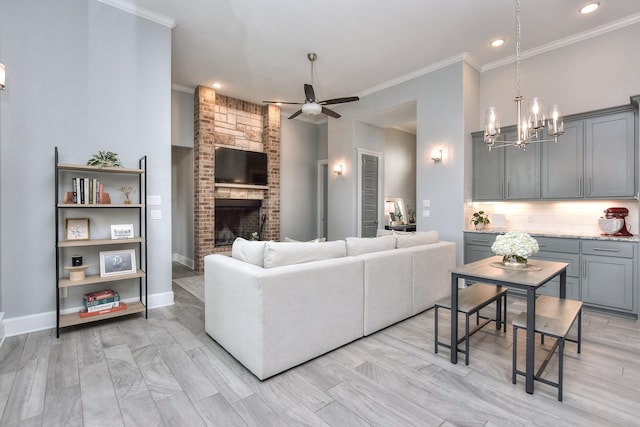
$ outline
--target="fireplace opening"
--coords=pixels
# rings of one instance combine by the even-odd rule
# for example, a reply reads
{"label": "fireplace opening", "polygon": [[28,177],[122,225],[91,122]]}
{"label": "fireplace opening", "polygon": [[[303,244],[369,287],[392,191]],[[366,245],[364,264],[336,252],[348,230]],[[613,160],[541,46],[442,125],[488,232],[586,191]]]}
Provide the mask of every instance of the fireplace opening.
{"label": "fireplace opening", "polygon": [[250,240],[253,233],[261,234],[261,226],[264,221],[260,214],[262,204],[261,200],[247,199],[215,199],[215,246],[230,246],[237,237],[241,237]]}

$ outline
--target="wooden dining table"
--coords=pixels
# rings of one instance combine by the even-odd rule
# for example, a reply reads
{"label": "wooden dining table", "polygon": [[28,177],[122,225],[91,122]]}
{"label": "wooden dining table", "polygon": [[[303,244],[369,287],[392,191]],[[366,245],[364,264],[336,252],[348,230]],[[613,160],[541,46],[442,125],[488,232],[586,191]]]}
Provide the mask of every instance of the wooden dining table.
{"label": "wooden dining table", "polygon": [[[555,277],[559,275],[559,298],[566,298],[566,270],[569,264],[565,263],[541,260],[530,260],[527,268],[509,268],[501,266],[502,256],[494,256],[454,268],[451,272],[451,313],[457,313],[458,307],[458,297],[459,279],[465,279],[474,282],[482,282],[526,291],[527,318],[526,341],[526,376],[525,390],[531,395],[534,391],[535,359],[535,308],[536,290]],[[456,351],[458,340],[458,316],[451,315],[451,362],[456,364],[458,360],[458,351]]]}

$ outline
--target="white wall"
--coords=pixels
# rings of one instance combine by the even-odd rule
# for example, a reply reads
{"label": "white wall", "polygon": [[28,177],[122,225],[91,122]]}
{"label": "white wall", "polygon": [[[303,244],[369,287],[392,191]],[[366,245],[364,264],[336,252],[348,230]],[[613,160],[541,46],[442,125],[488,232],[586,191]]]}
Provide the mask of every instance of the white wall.
{"label": "white wall", "polygon": [[194,269],[194,157],[193,148],[176,146],[172,146],[172,227],[172,259]]}
{"label": "white wall", "polygon": [[174,89],[171,92],[171,145],[176,146],[189,147],[193,148],[194,144],[194,94]]}
{"label": "white wall", "polygon": [[124,165],[136,168],[138,157],[148,155],[148,194],[161,196],[161,220],[148,221],[149,251],[148,269],[150,306],[174,302],[171,287],[171,174],[170,129],[171,29],[95,1],[62,0],[54,2],[43,0],[24,0],[0,2],[0,51],[8,72],[7,89],[2,95],[1,196],[1,310],[6,312],[7,335],[24,332],[26,327],[36,329],[55,326],[55,301],[54,146],[61,148],[61,162],[83,163],[100,149],[117,152]]}
{"label": "white wall", "polygon": [[286,237],[304,241],[316,238],[317,200],[317,164],[319,148],[319,126],[300,120],[288,120],[284,114],[281,118],[281,144],[280,148],[281,164],[281,179],[280,190],[281,194],[280,207],[280,235],[282,239]]}

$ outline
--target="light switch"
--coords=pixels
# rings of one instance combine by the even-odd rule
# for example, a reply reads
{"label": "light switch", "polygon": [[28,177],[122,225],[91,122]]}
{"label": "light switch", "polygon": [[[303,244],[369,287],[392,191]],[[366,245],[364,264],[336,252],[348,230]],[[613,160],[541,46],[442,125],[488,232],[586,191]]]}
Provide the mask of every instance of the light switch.
{"label": "light switch", "polygon": [[423,207],[430,207],[430,200],[423,200]]}
{"label": "light switch", "polygon": [[430,210],[423,210],[423,217],[430,217]]}
{"label": "light switch", "polygon": [[152,206],[157,206],[161,205],[161,196],[157,195],[151,195],[147,196],[147,205]]}
{"label": "light switch", "polygon": [[152,220],[157,220],[162,219],[161,210],[152,210],[151,209],[150,214]]}

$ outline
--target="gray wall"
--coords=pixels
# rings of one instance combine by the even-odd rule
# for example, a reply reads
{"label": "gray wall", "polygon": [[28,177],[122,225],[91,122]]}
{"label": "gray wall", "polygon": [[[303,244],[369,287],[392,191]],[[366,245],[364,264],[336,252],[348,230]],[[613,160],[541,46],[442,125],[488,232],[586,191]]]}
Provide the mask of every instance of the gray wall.
{"label": "gray wall", "polygon": [[171,146],[189,147],[193,148],[194,144],[194,94],[174,89],[171,92]]}
{"label": "gray wall", "polygon": [[281,209],[280,228],[281,240],[286,237],[304,241],[316,238],[317,202],[317,164],[319,148],[319,126],[300,120],[288,120],[285,114],[281,116],[281,145],[280,149],[281,163],[281,182],[280,186],[281,196],[280,205]]}
{"label": "gray wall", "polygon": [[385,130],[384,171],[384,193],[385,197],[402,197],[406,205],[410,206],[412,210],[416,210],[416,136],[412,134],[394,129],[390,128]]}
{"label": "gray wall", "polygon": [[192,268],[194,263],[194,169],[193,148],[174,146],[171,147],[172,157],[172,259]]}
{"label": "gray wall", "polygon": [[136,167],[138,158],[148,155],[148,195],[161,195],[161,220],[149,221],[149,289],[151,306],[174,302],[171,289],[170,128],[171,29],[95,1],[62,0],[54,2],[43,0],[24,0],[0,2],[0,50],[9,75],[7,90],[2,93],[1,194],[1,310],[7,313],[7,334],[18,333],[19,319],[29,316],[29,327],[36,329],[55,325],[54,172],[54,146],[61,148],[61,162],[81,164],[99,150],[115,151],[126,166]]}

